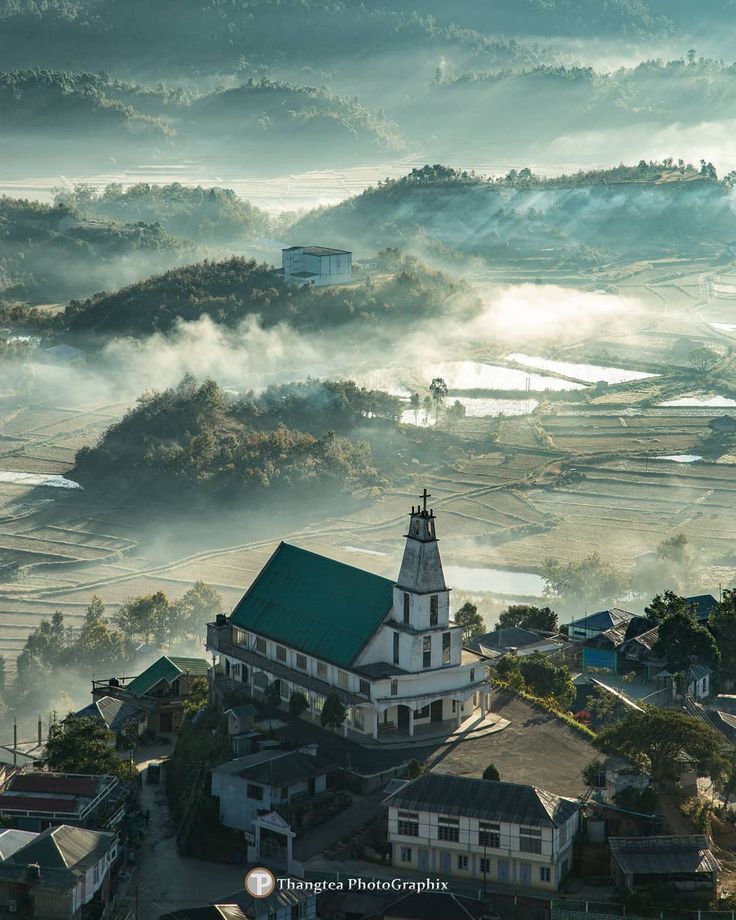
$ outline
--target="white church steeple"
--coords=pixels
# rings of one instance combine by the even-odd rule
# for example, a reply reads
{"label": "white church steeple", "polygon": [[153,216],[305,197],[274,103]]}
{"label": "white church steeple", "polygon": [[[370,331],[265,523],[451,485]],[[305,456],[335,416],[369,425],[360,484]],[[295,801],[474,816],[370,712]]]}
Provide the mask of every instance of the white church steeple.
{"label": "white church steeple", "polygon": [[435,526],[436,520],[432,509],[427,510],[427,499],[431,497],[425,488],[422,495],[422,505],[412,509],[403,557],[397,584],[401,590],[419,594],[429,594],[447,591],[443,572]]}

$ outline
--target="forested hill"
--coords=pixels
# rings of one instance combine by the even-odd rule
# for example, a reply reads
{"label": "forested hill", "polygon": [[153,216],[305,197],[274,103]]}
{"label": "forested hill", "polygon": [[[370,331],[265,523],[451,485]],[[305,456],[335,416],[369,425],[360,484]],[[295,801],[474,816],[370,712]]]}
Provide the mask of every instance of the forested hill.
{"label": "forested hill", "polygon": [[424,167],[399,180],[385,182],[337,206],[309,213],[290,230],[294,237],[322,239],[326,245],[348,245],[363,250],[388,246],[432,246],[485,257],[497,262],[536,256],[543,250],[557,258],[595,261],[620,256],[630,258],[651,257],[667,253],[689,255],[702,251],[721,253],[736,233],[732,176],[718,182],[709,163],[697,168],[683,164],[668,162],[590,172],[546,180],[537,178],[527,169],[515,170],[497,182],[446,167]]}
{"label": "forested hill", "polygon": [[[96,446],[79,450],[73,475],[87,490],[130,493],[131,500],[153,498],[159,503],[172,501],[181,505],[183,495],[191,506],[221,500],[231,505],[245,498],[254,500],[261,494],[294,496],[307,483],[321,499],[334,499],[339,493],[378,484],[379,478],[368,444],[354,442],[329,430],[327,412],[322,413],[323,433],[319,436],[278,423],[278,411],[262,412],[258,418],[254,417],[252,397],[246,405],[235,401],[212,381],[200,382],[188,376],[176,387],[140,397],[136,406],[105,432]],[[357,402],[354,409],[367,398],[358,389],[341,387],[343,397]],[[308,413],[314,428],[319,426],[318,410]]]}
{"label": "forested hill", "polygon": [[233,258],[220,262],[207,261],[178,268],[110,294],[102,293],[83,302],[71,301],[64,318],[71,331],[78,334],[116,335],[121,334],[143,335],[171,330],[179,320],[192,321],[206,315],[219,324],[235,326],[248,316],[257,316],[265,327],[286,323],[297,329],[327,330],[353,322],[374,323],[407,322],[417,318],[439,315],[454,308],[475,309],[478,303],[466,286],[438,272],[432,272],[411,259],[386,256],[386,274],[374,282],[319,288],[289,285],[268,265],[241,258]]}
{"label": "forested hill", "polygon": [[52,168],[54,172],[133,161],[138,158],[203,158],[213,170],[229,166],[244,169],[256,161],[266,169],[336,165],[385,156],[386,152],[403,149],[404,143],[395,125],[381,113],[371,112],[354,97],[336,95],[317,87],[267,79],[249,79],[215,91],[168,89],[162,83],[155,88],[98,74],[35,69],[0,73],[0,152],[6,164],[16,164],[16,170]]}
{"label": "forested hill", "polygon": [[74,297],[85,296],[102,289],[126,285],[150,274],[201,257],[201,250],[191,243],[175,237],[158,224],[138,221],[124,223],[83,219],[73,208],[63,204],[52,206],[0,196],[0,299],[40,302],[56,302]]}

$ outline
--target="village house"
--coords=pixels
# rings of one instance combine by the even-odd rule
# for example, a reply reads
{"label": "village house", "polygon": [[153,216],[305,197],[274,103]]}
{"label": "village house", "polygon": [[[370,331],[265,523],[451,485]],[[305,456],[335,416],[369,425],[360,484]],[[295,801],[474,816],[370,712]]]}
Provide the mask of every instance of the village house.
{"label": "village house", "polygon": [[426,489],[421,507],[412,508],[400,572],[396,582],[282,542],[229,617],[222,615],[207,627],[207,643],[217,673],[247,686],[251,696],[260,696],[277,680],[284,706],[295,689],[307,696],[311,718],[319,720],[327,696],[334,692],[348,709],[343,731],[351,731],[356,739],[451,732],[478,709],[483,717],[488,709],[489,683],[481,654],[462,648],[462,629],[450,621],[450,592],[444,580],[433,510],[428,508]]}
{"label": "village house", "polygon": [[706,837],[700,834],[684,836],[616,837],[609,838],[611,857],[611,873],[615,883],[621,888],[632,892],[665,886],[680,892],[704,890],[716,895],[719,866],[709,847]]}
{"label": "village house", "polygon": [[571,866],[573,839],[579,827],[580,804],[575,800],[559,796],[528,785],[429,773],[405,786],[384,801],[388,814],[388,838],[392,847],[394,867],[472,880],[486,879],[490,883],[554,891]]}
{"label": "village house", "polygon": [[352,279],[352,255],[350,251],[317,246],[293,246],[282,250],[282,270],[284,278],[290,284],[322,286],[350,283]]}
{"label": "village house", "polygon": [[[185,712],[185,702],[189,697],[197,680],[208,676],[208,663],[205,659],[174,656],[162,656],[132,680],[113,678],[93,681],[93,701],[104,698],[110,698],[129,703],[135,709],[140,710],[146,714],[146,729],[156,735],[177,732],[183,723]],[[143,722],[140,716],[136,724],[139,730]]]}
{"label": "village house", "polygon": [[12,913],[40,920],[80,920],[86,906],[94,900],[102,910],[107,904],[110,896],[110,882],[118,854],[118,842],[115,834],[61,825],[41,832],[0,861],[0,910],[4,914]]}
{"label": "village house", "polygon": [[158,920],[317,920],[317,895],[310,891],[284,890],[277,888],[270,896],[257,899],[251,896],[244,890],[220,899],[214,904],[192,907],[182,907],[174,911],[160,916]]}
{"label": "village house", "polygon": [[554,656],[560,656],[564,648],[564,642],[559,636],[547,634],[518,627],[498,628],[490,632],[470,638],[466,643],[466,647],[479,653],[490,659],[497,659],[506,654],[514,654],[521,658],[536,653]]}
{"label": "village house", "polygon": [[611,608],[586,615],[582,618],[573,620],[569,625],[569,636],[574,641],[584,641],[632,619],[636,614],[619,608]]}
{"label": "village house", "polygon": [[56,825],[65,825],[101,829],[113,826],[121,820],[125,812],[125,793],[118,779],[113,776],[39,772],[18,772],[12,775],[0,789],[0,815],[18,829],[37,832]]}
{"label": "village house", "polygon": [[649,631],[656,627],[656,621],[648,618],[631,615],[628,619],[622,620],[613,626],[588,638],[583,641],[583,669],[601,669],[609,671],[613,674],[618,674],[621,670],[621,660],[628,642]]}

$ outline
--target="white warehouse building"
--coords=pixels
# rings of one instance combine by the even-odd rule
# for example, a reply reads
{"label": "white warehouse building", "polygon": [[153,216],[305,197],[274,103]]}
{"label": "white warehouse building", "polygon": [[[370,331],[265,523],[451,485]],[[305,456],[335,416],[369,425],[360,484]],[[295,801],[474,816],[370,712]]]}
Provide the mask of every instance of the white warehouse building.
{"label": "white warehouse building", "polygon": [[282,269],[286,282],[295,284],[321,286],[350,283],[352,279],[352,252],[344,250],[315,246],[293,246],[282,250]]}

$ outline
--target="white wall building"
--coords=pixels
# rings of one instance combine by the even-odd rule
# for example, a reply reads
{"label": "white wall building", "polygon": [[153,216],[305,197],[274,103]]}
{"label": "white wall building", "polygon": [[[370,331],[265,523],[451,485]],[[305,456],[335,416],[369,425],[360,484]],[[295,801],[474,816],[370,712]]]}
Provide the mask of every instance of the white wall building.
{"label": "white wall building", "polygon": [[321,286],[350,283],[352,279],[352,252],[344,250],[315,246],[294,246],[282,250],[282,268],[286,282],[298,284]]}
{"label": "white wall building", "polygon": [[535,889],[556,890],[571,864],[573,839],[578,829],[580,806],[578,802],[527,785],[429,773],[402,788],[385,801],[388,812],[388,835],[392,848],[394,867],[442,875]]}
{"label": "white wall building", "polygon": [[422,505],[412,509],[401,568],[396,582],[283,543],[277,549],[229,618],[224,616],[208,626],[207,647],[214,654],[216,670],[247,684],[252,695],[262,694],[273,681],[278,681],[284,704],[294,689],[306,694],[312,716],[318,719],[327,696],[334,691],[349,710],[344,729],[375,738],[399,735],[413,736],[416,731],[450,731],[478,708],[484,716],[488,706],[489,684],[482,656],[462,648],[461,628],[450,621],[449,590],[445,583],[432,509],[428,509],[426,489]]}

